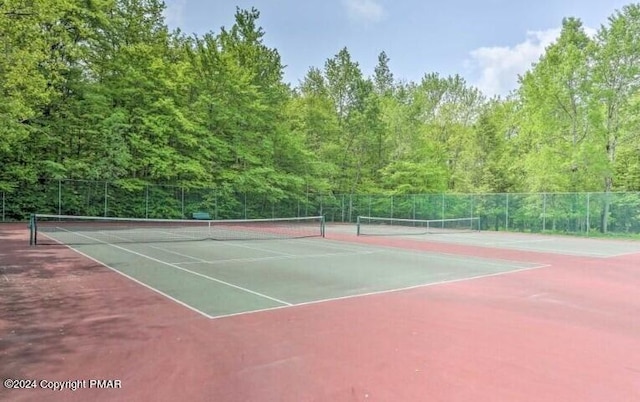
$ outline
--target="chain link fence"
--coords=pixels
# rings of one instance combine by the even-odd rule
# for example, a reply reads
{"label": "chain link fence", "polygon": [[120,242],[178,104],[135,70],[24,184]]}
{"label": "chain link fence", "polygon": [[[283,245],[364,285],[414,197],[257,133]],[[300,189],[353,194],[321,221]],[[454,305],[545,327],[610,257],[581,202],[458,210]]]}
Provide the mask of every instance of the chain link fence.
{"label": "chain link fence", "polygon": [[225,188],[194,188],[166,185],[134,184],[123,182],[105,182],[74,180],[53,180],[25,186],[26,191],[1,192],[2,221],[25,221],[30,213],[116,217],[189,219],[194,212],[207,212],[215,219],[243,219],[311,216],[324,215],[328,222],[355,222],[358,216],[384,217],[410,219],[439,219],[480,217],[482,230],[504,230],[526,232],[546,232],[580,234],[608,233],[617,234],[640,234],[640,192],[612,193],[542,193],[520,194],[445,194],[389,195],[323,194],[308,193],[276,197],[272,195],[236,191]]}

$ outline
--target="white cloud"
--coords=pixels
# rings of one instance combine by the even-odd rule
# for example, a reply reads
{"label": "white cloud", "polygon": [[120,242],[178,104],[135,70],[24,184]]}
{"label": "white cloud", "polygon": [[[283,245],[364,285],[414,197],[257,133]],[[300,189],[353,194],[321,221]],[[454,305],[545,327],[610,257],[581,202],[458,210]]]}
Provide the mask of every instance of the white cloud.
{"label": "white cloud", "polygon": [[544,52],[545,48],[556,40],[561,32],[560,27],[543,31],[529,31],[525,40],[511,47],[484,47],[473,50],[470,54],[471,58],[469,63],[474,73],[479,71],[479,78],[475,85],[484,93],[489,96],[496,95],[505,95],[517,87],[518,75],[523,75]]}
{"label": "white cloud", "polygon": [[164,13],[165,21],[169,28],[172,29],[184,27],[185,17],[185,12],[187,0],[165,0],[166,7]]}
{"label": "white cloud", "polygon": [[384,8],[375,0],[342,0],[347,9],[348,15],[355,20],[371,23],[381,21],[385,14]]}
{"label": "white cloud", "polygon": [[[489,96],[498,95],[506,95],[518,86],[518,76],[523,74],[530,69],[533,63],[537,62],[548,46],[557,40],[561,32],[561,27],[542,31],[528,31],[524,41],[511,47],[484,47],[473,50],[470,54],[472,59],[467,62],[471,68],[472,72],[479,75],[479,79],[474,84],[485,94]],[[588,27],[584,27],[585,34],[593,38],[598,30]]]}

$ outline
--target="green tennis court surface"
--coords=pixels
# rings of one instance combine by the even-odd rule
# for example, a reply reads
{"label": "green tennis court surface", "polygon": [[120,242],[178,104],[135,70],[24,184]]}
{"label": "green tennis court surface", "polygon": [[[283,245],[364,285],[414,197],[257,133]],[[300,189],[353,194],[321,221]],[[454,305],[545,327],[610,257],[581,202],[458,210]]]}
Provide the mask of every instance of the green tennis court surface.
{"label": "green tennis court surface", "polygon": [[534,268],[536,264],[511,262],[419,252],[344,243],[321,238],[248,241],[182,241],[169,243],[83,244],[71,246],[75,250],[205,316],[212,318],[269,309],[291,307],[297,305],[394,290]]}

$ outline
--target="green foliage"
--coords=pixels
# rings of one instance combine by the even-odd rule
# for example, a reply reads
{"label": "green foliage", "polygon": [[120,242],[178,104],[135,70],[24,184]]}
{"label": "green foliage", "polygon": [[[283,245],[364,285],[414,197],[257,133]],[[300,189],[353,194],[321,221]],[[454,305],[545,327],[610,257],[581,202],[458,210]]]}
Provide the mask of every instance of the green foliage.
{"label": "green foliage", "polygon": [[[346,47],[341,49],[321,66],[311,68],[296,89],[283,82],[283,66],[278,50],[266,46],[258,9],[236,10],[234,25],[191,38],[166,28],[161,0],[36,1],[7,0],[0,2],[0,96],[0,190],[17,197],[15,217],[38,208],[55,213],[59,203],[37,197],[59,179],[81,180],[61,193],[67,213],[100,214],[180,218],[193,209],[215,210],[219,218],[276,215],[275,205],[288,205],[278,213],[298,214],[303,208],[346,218],[347,202],[369,202],[365,209],[379,211],[392,205],[402,216],[437,216],[445,200],[429,195],[413,198],[413,194],[499,192],[640,190],[640,5],[632,4],[613,14],[594,39],[586,35],[579,19],[565,18],[560,36],[522,78],[519,88],[510,99],[489,99],[458,75],[442,77],[436,73],[425,74],[419,82],[396,81],[386,52],[380,52],[372,76],[366,77]],[[475,207],[493,228],[508,226],[501,198],[486,198],[477,202],[452,198],[451,205],[456,214]],[[561,201],[546,213],[556,229],[587,226],[582,216],[584,201]],[[527,230],[543,230],[542,225],[531,223],[544,209],[537,198],[513,197],[513,223]],[[632,204],[604,196],[594,208],[601,214],[600,229],[624,226],[616,214]],[[383,193],[395,198],[363,199],[364,193]],[[193,198],[182,203],[183,191],[194,192]],[[99,196],[102,184],[108,181],[107,195]]]}
{"label": "green foliage", "polygon": [[519,140],[527,152],[522,160],[522,166],[527,175],[527,187],[534,191],[560,191],[595,190],[601,188],[602,178],[608,168],[597,145],[597,139],[589,119],[593,96],[588,68],[593,49],[593,43],[585,33],[581,21],[570,18],[564,20],[561,34],[557,42],[548,47],[546,52],[532,70],[525,74],[520,91],[522,106],[522,121],[523,135]]}

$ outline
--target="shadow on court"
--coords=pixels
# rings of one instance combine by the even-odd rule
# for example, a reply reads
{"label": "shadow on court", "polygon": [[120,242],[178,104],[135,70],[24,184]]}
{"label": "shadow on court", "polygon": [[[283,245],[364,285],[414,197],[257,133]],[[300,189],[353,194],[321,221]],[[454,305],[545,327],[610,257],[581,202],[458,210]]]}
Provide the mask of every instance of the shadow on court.
{"label": "shadow on court", "polygon": [[[65,366],[67,361],[79,356],[100,361],[110,346],[124,341],[143,343],[146,338],[140,329],[135,329],[136,324],[127,311],[149,303],[149,298],[135,292],[123,293],[118,291],[118,284],[106,277],[114,275],[99,264],[79,257],[66,249],[29,248],[23,237],[4,227],[0,227],[0,287],[0,350],[2,361],[0,368],[0,378],[25,379],[34,377],[33,367],[51,367],[51,372],[39,372],[37,377],[60,380],[67,380],[56,378],[56,368],[65,367],[66,375],[74,368]],[[18,400],[40,397],[23,390],[8,390],[1,388],[0,395],[12,393],[3,400]],[[78,378],[86,378],[90,373],[77,372]],[[103,351],[86,354],[86,350]]]}

